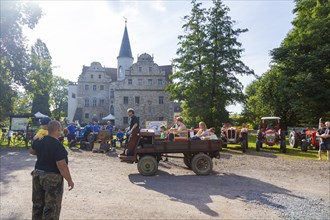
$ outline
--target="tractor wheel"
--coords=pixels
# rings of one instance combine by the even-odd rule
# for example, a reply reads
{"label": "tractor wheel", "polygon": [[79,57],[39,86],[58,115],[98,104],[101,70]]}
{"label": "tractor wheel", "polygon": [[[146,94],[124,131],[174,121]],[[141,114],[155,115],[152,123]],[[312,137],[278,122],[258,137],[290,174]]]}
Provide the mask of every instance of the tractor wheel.
{"label": "tractor wheel", "polygon": [[191,166],[193,171],[198,175],[209,175],[211,172],[213,168],[213,163],[211,158],[207,155],[203,153],[201,153],[196,155],[195,155],[192,160]]}
{"label": "tractor wheel", "polygon": [[186,153],[184,156],[184,160],[183,158],[184,162],[184,164],[190,169],[191,169],[191,165],[192,159],[191,161],[192,157],[187,155]]}
{"label": "tractor wheel", "polygon": [[282,152],[282,153],[286,153],[286,144],[285,140],[282,140],[281,143],[280,147]]}
{"label": "tractor wheel", "polygon": [[257,140],[256,145],[256,151],[260,151],[261,145],[262,145],[261,141]]}
{"label": "tractor wheel", "polygon": [[95,137],[93,133],[90,133],[87,137],[87,141],[91,143],[95,141]]}
{"label": "tractor wheel", "polygon": [[305,140],[304,139],[301,143],[301,151],[306,152],[307,152],[308,148],[308,142]]}
{"label": "tractor wheel", "polygon": [[244,139],[241,143],[241,148],[243,153],[245,153],[247,148],[247,141],[245,140]]}
{"label": "tractor wheel", "polygon": [[298,147],[298,141],[299,143],[298,138],[298,137],[293,134],[290,134],[289,137],[289,143],[291,147],[296,148]]}
{"label": "tractor wheel", "polygon": [[137,164],[137,167],[140,174],[146,176],[151,176],[155,174],[157,172],[158,168],[158,164],[156,158],[153,156],[147,155],[145,156],[144,156],[140,159],[139,160]]}

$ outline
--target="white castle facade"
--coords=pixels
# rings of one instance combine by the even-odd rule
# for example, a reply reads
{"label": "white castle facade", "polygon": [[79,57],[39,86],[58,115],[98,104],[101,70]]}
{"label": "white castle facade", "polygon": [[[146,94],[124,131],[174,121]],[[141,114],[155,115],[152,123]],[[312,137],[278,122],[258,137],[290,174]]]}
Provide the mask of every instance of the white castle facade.
{"label": "white castle facade", "polygon": [[69,85],[68,104],[68,120],[73,121],[77,120],[81,123],[87,123],[94,120],[100,121],[110,114],[115,117],[111,120],[117,128],[124,128],[128,126],[127,108],[133,108],[135,111],[135,115],[139,118],[141,127],[144,127],[144,121],[164,121],[173,122],[174,108],[174,103],[169,100],[170,94],[164,91],[165,87],[170,83],[169,77],[172,73],[172,65],[159,66],[154,62],[154,58],[148,54],[145,53],[137,57],[137,62],[133,64],[133,60],[126,24],[119,54],[117,58],[117,68],[108,68],[104,67],[98,62],[92,62],[90,66],[84,66],[77,82]]}

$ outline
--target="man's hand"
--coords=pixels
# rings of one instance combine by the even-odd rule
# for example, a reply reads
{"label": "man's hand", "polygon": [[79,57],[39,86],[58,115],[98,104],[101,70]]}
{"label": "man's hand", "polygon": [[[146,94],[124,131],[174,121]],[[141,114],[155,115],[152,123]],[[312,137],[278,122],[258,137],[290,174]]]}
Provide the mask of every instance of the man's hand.
{"label": "man's hand", "polygon": [[72,181],[68,182],[69,190],[69,191],[73,189],[74,187],[74,183],[75,182]]}

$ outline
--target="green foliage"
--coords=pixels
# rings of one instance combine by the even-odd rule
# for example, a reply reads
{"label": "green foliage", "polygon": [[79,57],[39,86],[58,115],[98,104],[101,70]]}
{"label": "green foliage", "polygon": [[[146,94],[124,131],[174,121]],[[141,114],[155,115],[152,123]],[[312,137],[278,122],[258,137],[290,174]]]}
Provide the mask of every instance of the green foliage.
{"label": "green foliage", "polygon": [[294,11],[297,15],[293,22],[294,28],[286,37],[279,48],[275,48],[271,53],[273,59],[271,69],[246,89],[248,99],[243,112],[244,116],[252,120],[260,116],[273,115],[281,117],[284,125],[311,124],[316,124],[320,117],[326,118],[330,118],[330,61],[330,5],[329,1],[313,0],[299,0]]}
{"label": "green foliage", "polygon": [[53,79],[51,94],[51,106],[53,110],[52,113],[52,117],[56,118],[67,117],[68,99],[68,89],[69,81],[63,78],[58,76],[54,76]]}
{"label": "green foliage", "polygon": [[32,46],[31,51],[29,71],[28,75],[28,79],[29,83],[25,87],[28,93],[33,94],[32,109],[32,113],[40,112],[47,115],[50,115],[50,92],[52,89],[52,76],[51,57],[47,47],[45,43],[44,43],[39,39],[37,39],[36,43]]}
{"label": "green foliage", "polygon": [[41,16],[41,8],[36,4],[32,2],[10,1],[0,1],[1,7],[1,20],[0,43],[1,54],[0,61],[0,88],[1,92],[0,97],[0,121],[6,120],[4,119],[14,112],[14,105],[17,95],[16,91],[17,89],[17,85],[26,85],[27,83],[26,72],[28,64],[28,56],[26,51],[25,40],[22,31],[22,26],[27,26],[32,29],[37,23]]}
{"label": "green foliage", "polygon": [[295,11],[297,15],[293,22],[294,28],[283,41],[280,47],[273,50],[272,55],[274,63],[278,66],[282,75],[286,77],[290,87],[294,96],[292,100],[292,106],[297,118],[292,123],[316,123],[320,117],[330,117],[330,104],[329,100],[330,94],[330,28],[330,5],[329,1],[313,0],[305,0],[303,1],[297,1],[297,5]]}
{"label": "green foliage", "polygon": [[248,30],[236,29],[231,29],[234,23],[227,14],[229,9],[222,5],[222,1],[214,0],[214,6],[208,9],[200,7],[202,4],[193,0],[191,14],[184,17],[186,22],[183,26],[184,34],[179,36],[179,47],[177,51],[178,58],[173,60],[173,64],[175,71],[171,78],[173,82],[167,89],[171,94],[171,98],[182,103],[183,114],[187,125],[195,127],[199,121],[204,121],[209,126],[221,126],[222,122],[227,122],[229,118],[229,114],[225,107],[236,102],[242,102],[245,98],[242,91],[243,86],[236,77],[237,74],[244,75],[254,74],[251,70],[240,61],[240,56],[243,49],[239,49],[241,45],[237,40],[238,35]]}

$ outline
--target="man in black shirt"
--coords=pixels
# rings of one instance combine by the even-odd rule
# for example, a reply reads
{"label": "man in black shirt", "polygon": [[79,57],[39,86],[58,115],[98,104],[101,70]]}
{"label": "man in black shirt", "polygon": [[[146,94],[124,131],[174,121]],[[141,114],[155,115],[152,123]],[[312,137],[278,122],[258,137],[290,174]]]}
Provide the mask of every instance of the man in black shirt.
{"label": "man in black shirt", "polygon": [[48,128],[48,135],[39,140],[35,140],[30,151],[31,154],[37,155],[37,161],[35,165],[35,169],[33,172],[33,189],[32,200],[33,202],[32,219],[59,219],[63,192],[63,176],[68,183],[69,190],[73,189],[74,186],[67,163],[68,163],[67,152],[64,147],[59,141],[58,138],[61,134],[61,124],[57,121],[49,121]]}
{"label": "man in black shirt", "polygon": [[[126,155],[133,155],[133,151],[129,146],[134,142],[130,143],[133,134],[137,134],[138,132],[139,126],[139,122],[138,118],[134,115],[135,113],[133,108],[129,108],[128,110],[127,108],[127,113],[130,121],[129,124],[130,124],[129,128],[126,129],[128,130],[126,134],[127,136],[128,134],[127,141],[128,139],[124,152],[120,155],[125,155],[125,151],[126,151]],[[133,145],[135,145],[134,143]]]}
{"label": "man in black shirt", "polygon": [[138,118],[133,114],[135,114],[134,109],[130,108],[127,111],[128,116],[130,119],[130,121],[129,132],[127,133],[131,134],[135,128],[139,128],[139,122]]}

